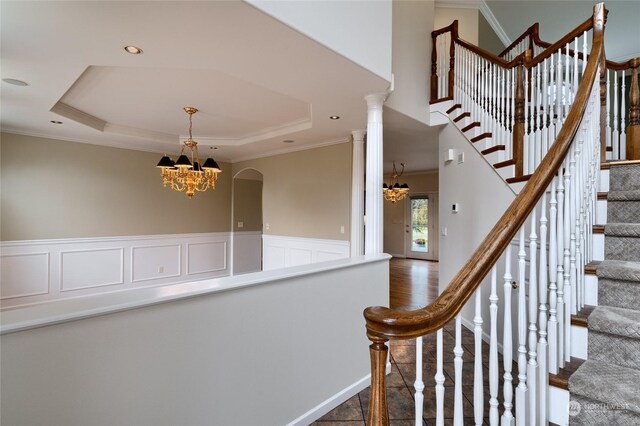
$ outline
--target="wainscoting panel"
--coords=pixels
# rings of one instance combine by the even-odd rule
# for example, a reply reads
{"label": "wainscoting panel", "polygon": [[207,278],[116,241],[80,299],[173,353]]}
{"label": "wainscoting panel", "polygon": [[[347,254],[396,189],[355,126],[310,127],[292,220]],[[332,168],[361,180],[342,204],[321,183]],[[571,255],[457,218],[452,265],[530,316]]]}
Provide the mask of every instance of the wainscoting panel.
{"label": "wainscoting panel", "polygon": [[179,277],[181,273],[181,244],[175,244],[173,245],[151,246],[138,246],[132,248],[132,273],[131,282],[137,282],[151,280],[162,278]]}
{"label": "wainscoting panel", "polygon": [[208,242],[206,243],[199,243],[187,244],[187,275],[222,271],[227,269],[227,242]]}
{"label": "wainscoting panel", "polygon": [[246,232],[233,232],[233,275],[247,273],[262,271],[262,231],[248,231]]}
{"label": "wainscoting panel", "polygon": [[263,235],[263,245],[264,269],[268,270],[301,265],[345,258],[350,257],[350,241],[303,238],[268,235]]}
{"label": "wainscoting panel", "polygon": [[48,251],[43,253],[11,254],[7,255],[3,254],[0,258],[0,299],[6,299],[48,294],[49,292],[49,280],[50,258]]}
{"label": "wainscoting panel", "polygon": [[92,249],[72,251],[60,251],[60,291],[62,292],[97,287],[115,285],[124,283],[124,248],[106,248],[102,249]]}
{"label": "wainscoting panel", "polygon": [[14,241],[0,242],[1,280],[0,307],[5,308],[49,301],[147,286],[161,285],[231,275],[228,264],[231,233],[176,234],[165,235]]}

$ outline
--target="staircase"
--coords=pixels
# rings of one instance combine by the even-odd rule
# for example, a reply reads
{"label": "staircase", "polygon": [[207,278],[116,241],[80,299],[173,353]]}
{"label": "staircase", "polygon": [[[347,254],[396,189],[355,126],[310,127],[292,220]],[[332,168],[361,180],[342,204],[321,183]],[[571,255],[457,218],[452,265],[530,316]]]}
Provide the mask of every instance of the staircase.
{"label": "staircase", "polygon": [[568,388],[570,392],[569,421],[571,425],[640,425],[640,164],[621,164],[611,163],[609,177],[610,187],[607,196],[607,223],[605,227],[605,259],[596,265],[597,287],[597,305],[585,319],[588,330],[588,359],[580,364],[579,368],[568,377]]}
{"label": "staircase", "polygon": [[[602,163],[608,159],[620,159],[623,141],[620,130],[623,125],[616,95],[610,116],[609,66],[621,71],[628,64],[610,64],[604,57],[604,26],[607,14],[602,3],[594,6],[593,15],[554,44],[539,41],[536,26],[530,28],[530,40],[520,37],[515,48],[523,51],[504,52],[509,60],[498,58],[459,38],[456,23],[432,33],[431,113],[445,114],[518,196],[442,293],[430,306],[413,311],[400,311],[378,306],[365,309],[372,367],[368,425],[389,425],[389,412],[384,381],[389,340],[416,339],[415,419],[420,425],[424,406],[436,406],[436,425],[444,425],[444,411],[453,412],[454,425],[464,424],[463,386],[473,386],[473,408],[475,424],[507,425],[570,424],[640,425],[640,162]],[[627,137],[638,125],[638,60],[629,61],[632,77]],[[462,346],[462,309],[466,304],[473,313],[474,353],[466,354]],[[426,402],[421,362],[435,362],[435,401]],[[436,359],[423,360],[421,337],[436,333]],[[453,361],[454,400],[445,399],[444,364]],[[455,345],[451,349],[442,344],[443,329],[452,319],[455,323]],[[490,344],[483,354],[482,340]],[[489,389],[482,384],[488,374]],[[606,202],[606,215],[599,206]]]}

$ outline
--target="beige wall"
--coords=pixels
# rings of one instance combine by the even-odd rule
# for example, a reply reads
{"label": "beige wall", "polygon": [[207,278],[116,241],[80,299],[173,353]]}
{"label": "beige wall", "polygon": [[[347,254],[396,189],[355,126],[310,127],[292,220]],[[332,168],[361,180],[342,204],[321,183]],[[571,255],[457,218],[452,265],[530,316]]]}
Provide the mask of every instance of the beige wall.
{"label": "beige wall", "polygon": [[458,20],[458,26],[459,36],[465,40],[476,45],[478,44],[478,23],[480,14],[478,9],[449,8],[441,7],[435,7],[434,25],[434,29],[439,29],[450,25],[454,20]]}
{"label": "beige wall", "polygon": [[502,52],[506,46],[502,42],[488,22],[480,12],[479,16],[478,41],[478,46],[483,49],[488,51],[496,55]]}
{"label": "beige wall", "polygon": [[[319,148],[233,163],[233,175],[246,168],[256,169],[263,174],[263,212],[264,234],[286,236],[344,240],[348,240],[350,235],[350,213],[352,150],[351,143],[343,143]],[[339,232],[342,225],[345,233]]]}
{"label": "beige wall", "polygon": [[[406,211],[408,198],[404,198],[406,199],[395,204],[385,200],[384,204],[384,252],[396,255],[405,255],[405,233]],[[410,188],[410,194],[433,192],[438,192],[439,180],[437,171],[418,174],[403,175],[399,180],[403,183],[407,183]],[[390,176],[385,176],[385,182],[391,182]],[[438,239],[438,233],[435,231],[434,239]],[[437,225],[434,229],[438,229]]]}
{"label": "beige wall", "polygon": [[[233,213],[234,217],[233,228],[235,232],[262,231],[262,197],[263,181],[237,178],[233,182],[233,188],[234,208]],[[244,225],[241,229],[239,226],[239,221]]]}
{"label": "beige wall", "polygon": [[163,187],[159,170],[155,167],[160,154],[3,133],[0,139],[1,215],[0,236],[3,241],[15,240],[115,236],[230,231],[231,169],[230,164],[220,163],[222,170],[215,190],[197,194],[190,200],[185,195]]}
{"label": "beige wall", "polygon": [[432,42],[430,33],[433,27],[434,9],[434,0],[406,1],[395,0],[393,4],[393,47],[392,56],[394,83],[394,89],[384,105],[424,123],[429,123],[429,110],[430,88],[429,77],[424,70],[430,70]]}

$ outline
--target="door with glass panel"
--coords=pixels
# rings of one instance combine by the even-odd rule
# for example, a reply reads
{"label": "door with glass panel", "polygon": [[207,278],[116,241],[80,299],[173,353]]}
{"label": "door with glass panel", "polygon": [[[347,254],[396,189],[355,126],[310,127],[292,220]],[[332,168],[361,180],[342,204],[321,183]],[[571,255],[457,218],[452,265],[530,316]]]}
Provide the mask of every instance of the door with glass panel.
{"label": "door with glass panel", "polygon": [[405,228],[406,256],[410,258],[426,259],[430,260],[437,259],[434,253],[435,249],[431,236],[433,227],[433,212],[434,206],[431,199],[428,195],[415,195],[409,197],[407,206]]}

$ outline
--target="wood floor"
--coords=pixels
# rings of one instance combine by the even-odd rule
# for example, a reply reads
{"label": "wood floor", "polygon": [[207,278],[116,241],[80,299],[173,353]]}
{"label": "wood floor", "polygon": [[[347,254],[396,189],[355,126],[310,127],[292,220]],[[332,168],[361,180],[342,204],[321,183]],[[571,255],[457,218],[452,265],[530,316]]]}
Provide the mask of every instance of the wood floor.
{"label": "wood floor", "polygon": [[390,307],[397,309],[416,309],[427,305],[434,301],[438,294],[438,280],[439,262],[410,259],[392,258],[390,262]]}

